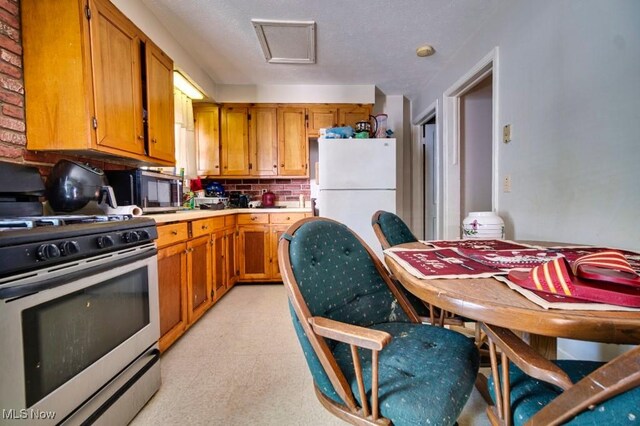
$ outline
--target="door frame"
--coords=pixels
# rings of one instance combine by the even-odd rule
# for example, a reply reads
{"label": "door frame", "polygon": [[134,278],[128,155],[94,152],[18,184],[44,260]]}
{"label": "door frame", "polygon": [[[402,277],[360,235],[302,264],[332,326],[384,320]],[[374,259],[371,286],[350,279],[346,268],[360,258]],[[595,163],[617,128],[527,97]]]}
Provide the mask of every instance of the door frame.
{"label": "door frame", "polygon": [[[436,239],[441,239],[442,231],[442,203],[442,151],[440,142],[440,125],[439,121],[440,113],[440,103],[438,99],[431,104],[420,114],[412,127],[412,145],[417,153],[422,153],[422,126],[435,117],[436,119],[436,133],[434,142],[438,151],[434,162],[435,166],[436,186],[436,190],[434,196],[438,207],[436,213]],[[414,215],[412,230],[423,236],[426,235],[424,206],[426,195],[426,188],[424,180],[425,174],[424,163],[422,155],[413,155],[414,160],[413,169],[415,171],[413,175],[414,181],[412,199],[414,200],[412,208],[414,212],[419,210],[423,213],[417,217]],[[417,166],[415,162],[420,162]]]}
{"label": "door frame", "polygon": [[499,118],[499,84],[498,47],[495,47],[466,73],[443,93],[442,136],[443,157],[442,166],[442,198],[437,200],[442,203],[442,224],[437,228],[442,230],[442,238],[447,239],[461,238],[461,217],[460,206],[461,188],[460,139],[460,98],[470,91],[482,80],[491,73],[492,79],[492,204],[492,209],[495,213],[499,207],[498,193],[499,188],[498,157],[500,143]]}

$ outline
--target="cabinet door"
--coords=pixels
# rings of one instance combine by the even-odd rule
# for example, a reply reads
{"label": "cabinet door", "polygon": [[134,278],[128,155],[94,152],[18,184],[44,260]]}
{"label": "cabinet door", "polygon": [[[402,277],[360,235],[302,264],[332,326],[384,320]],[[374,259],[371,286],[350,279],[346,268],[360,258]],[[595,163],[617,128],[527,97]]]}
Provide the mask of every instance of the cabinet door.
{"label": "cabinet door", "polygon": [[248,120],[248,108],[244,107],[223,107],[221,118],[222,175],[233,176],[245,176],[249,175],[249,143]]}
{"label": "cabinet door", "polygon": [[307,132],[308,136],[319,136],[319,129],[335,127],[338,122],[338,108],[331,106],[316,106],[308,108],[308,127]]}
{"label": "cabinet door", "polygon": [[202,315],[210,305],[212,300],[211,275],[211,254],[210,236],[206,235],[187,242],[187,270],[189,275],[188,284],[188,313],[189,323],[192,323]]}
{"label": "cabinet door", "polygon": [[281,235],[288,229],[289,225],[272,225],[270,234],[271,234],[270,248],[271,252],[270,258],[271,270],[271,278],[280,280],[282,279],[279,267],[278,258],[277,253],[279,240]]}
{"label": "cabinet door", "polygon": [[369,117],[371,113],[371,107],[367,105],[355,105],[347,107],[340,107],[338,112],[339,114],[338,118],[338,122],[340,126],[350,126],[355,128],[355,124],[359,121],[369,121]]}
{"label": "cabinet door", "polygon": [[174,122],[173,68],[172,60],[151,42],[147,41],[145,45],[147,98],[148,148],[148,155],[153,158],[175,163]]}
{"label": "cabinet door", "polygon": [[260,176],[273,176],[277,175],[278,171],[277,163],[278,159],[277,120],[277,109],[266,107],[256,107],[251,109],[250,132],[250,144],[251,160],[250,171],[251,175]]}
{"label": "cabinet door", "polygon": [[219,131],[220,109],[218,106],[208,106],[204,107],[194,107],[195,129],[195,133],[197,156],[197,175],[212,175],[216,176],[220,175],[220,135]]}
{"label": "cabinet door", "polygon": [[145,153],[143,125],[140,54],[140,42],[137,30],[124,16],[117,14],[110,5],[105,5],[106,0],[90,0],[92,15],[90,26],[91,50],[94,76],[94,99],[96,115],[96,126],[97,142],[99,146],[143,155]]}
{"label": "cabinet door", "polygon": [[160,350],[164,351],[180,336],[184,333],[187,323],[187,276],[186,243],[180,243],[158,250],[158,270],[160,333],[161,337],[159,341]]}
{"label": "cabinet door", "polygon": [[240,252],[239,256],[240,264],[240,279],[255,280],[264,279],[268,279],[270,275],[270,266],[269,262],[270,252],[270,238],[268,225],[251,225],[249,226],[241,226],[239,230],[239,238]]}
{"label": "cabinet door", "polygon": [[216,300],[224,293],[226,286],[226,272],[225,267],[226,243],[224,231],[217,231],[211,235],[212,251],[212,265],[213,269],[212,273],[213,279],[214,296]]}
{"label": "cabinet door", "polygon": [[278,108],[278,141],[279,175],[284,176],[308,176],[307,163],[308,165],[308,141],[306,137],[305,118],[305,108],[285,107],[283,108]]}
{"label": "cabinet door", "polygon": [[226,247],[226,260],[225,264],[226,280],[226,285],[227,289],[231,288],[237,282],[238,278],[237,249],[237,234],[235,229],[229,229],[225,231]]}

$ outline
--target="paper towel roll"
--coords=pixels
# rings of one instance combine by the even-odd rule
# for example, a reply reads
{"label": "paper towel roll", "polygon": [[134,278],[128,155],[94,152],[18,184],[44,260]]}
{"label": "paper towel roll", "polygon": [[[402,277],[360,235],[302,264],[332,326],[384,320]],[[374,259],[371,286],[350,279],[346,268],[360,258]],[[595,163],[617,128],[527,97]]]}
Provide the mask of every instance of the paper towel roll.
{"label": "paper towel roll", "polygon": [[113,208],[105,204],[99,204],[99,206],[105,213],[109,215],[114,214],[124,215],[141,216],[143,213],[141,208],[135,205],[124,206],[120,206]]}

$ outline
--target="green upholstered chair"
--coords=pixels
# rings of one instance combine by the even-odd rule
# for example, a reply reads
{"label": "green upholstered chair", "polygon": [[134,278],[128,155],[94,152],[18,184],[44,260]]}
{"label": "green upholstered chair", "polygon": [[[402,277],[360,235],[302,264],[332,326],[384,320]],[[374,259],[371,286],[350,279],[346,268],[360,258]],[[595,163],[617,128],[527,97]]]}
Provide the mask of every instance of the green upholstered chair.
{"label": "green upholstered chair", "polygon": [[[379,210],[373,214],[371,221],[374,232],[380,243],[383,250],[401,244],[418,242],[418,240],[411,231],[403,220],[393,213]],[[446,311],[442,311],[424,302],[401,286],[399,286],[401,290],[409,300],[412,305],[424,322],[442,325],[462,325],[462,321]]]}
{"label": "green upholstered chair", "polygon": [[[546,425],[565,424],[577,426],[614,425],[637,425],[640,421],[640,346],[636,347],[607,363],[588,361],[565,360],[549,361],[533,350],[511,331],[491,325],[482,325],[488,336],[491,355],[492,375],[488,382],[489,391],[494,402],[488,407],[487,413],[493,425]],[[496,347],[501,350],[499,366]],[[503,381],[503,377],[508,377],[508,381]]]}
{"label": "green upholstered chair", "polygon": [[472,341],[455,331],[420,323],[417,315],[377,257],[363,241],[344,225],[329,219],[314,217],[298,221],[281,236],[278,250],[279,264],[289,299],[293,323],[314,381],[316,395],[325,408],[340,418],[353,424],[393,424],[397,426],[424,424],[443,425],[454,424],[469,396],[477,376],[478,366],[478,352]]}

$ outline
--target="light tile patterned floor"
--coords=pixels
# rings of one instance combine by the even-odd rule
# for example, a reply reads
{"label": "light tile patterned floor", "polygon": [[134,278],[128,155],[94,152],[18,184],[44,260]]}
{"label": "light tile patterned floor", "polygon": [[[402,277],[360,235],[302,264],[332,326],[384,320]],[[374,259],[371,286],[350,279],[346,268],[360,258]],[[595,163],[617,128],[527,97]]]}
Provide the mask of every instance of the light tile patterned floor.
{"label": "light tile patterned floor", "polygon": [[[346,424],[325,410],[316,399],[310,375],[292,327],[283,285],[239,285],[234,288],[161,357],[162,384],[160,389],[133,421],[132,426],[163,425],[312,425],[325,426]],[[460,426],[483,426],[489,424],[484,412],[486,405],[475,390],[458,422]]]}

